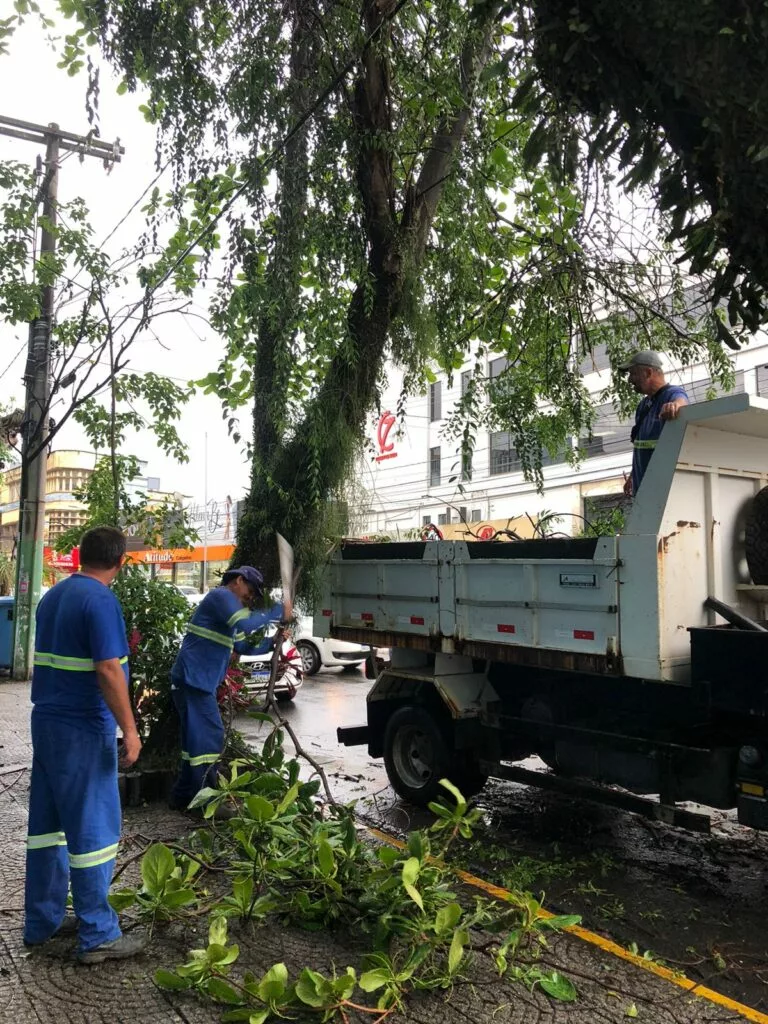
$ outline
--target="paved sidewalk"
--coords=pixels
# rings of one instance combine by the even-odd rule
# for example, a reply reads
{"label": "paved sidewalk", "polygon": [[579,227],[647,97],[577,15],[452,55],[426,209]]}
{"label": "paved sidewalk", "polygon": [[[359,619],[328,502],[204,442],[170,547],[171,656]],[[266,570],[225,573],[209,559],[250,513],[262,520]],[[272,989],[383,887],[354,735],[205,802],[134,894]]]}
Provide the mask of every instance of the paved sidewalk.
{"label": "paved sidewalk", "polygon": [[[31,747],[28,728],[28,685],[0,681],[0,993],[0,1024],[215,1024],[224,1009],[198,1002],[187,994],[161,992],[151,981],[156,967],[177,965],[190,947],[202,944],[208,926],[203,920],[194,927],[178,924],[156,929],[147,952],[133,961],[106,963],[95,968],[77,965],[73,958],[73,940],[54,940],[42,950],[30,953],[21,942],[25,833]],[[568,1024],[625,1023],[633,1015],[643,1024],[720,1024],[746,1019],[742,1014],[687,992],[570,935],[554,936],[547,954],[577,986],[580,1000],[571,1004],[557,1004],[536,992],[500,980],[479,957],[468,969],[468,980],[447,993],[415,994],[407,1000],[407,1017],[393,1014],[387,1021],[417,1024]],[[231,937],[241,945],[238,971],[249,969],[259,975],[276,962],[284,961],[293,977],[306,964],[324,972],[358,963],[363,950],[345,933],[306,933],[273,925],[257,931],[231,929]],[[159,806],[128,810],[125,816],[123,848],[129,855],[138,838],[176,840],[189,828],[188,820]]]}

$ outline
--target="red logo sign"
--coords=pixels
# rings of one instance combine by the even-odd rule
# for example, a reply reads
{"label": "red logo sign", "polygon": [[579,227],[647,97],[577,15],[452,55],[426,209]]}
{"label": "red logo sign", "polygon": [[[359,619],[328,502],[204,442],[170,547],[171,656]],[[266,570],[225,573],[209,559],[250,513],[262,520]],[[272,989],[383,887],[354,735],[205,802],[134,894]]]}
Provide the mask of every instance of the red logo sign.
{"label": "red logo sign", "polygon": [[379,417],[377,432],[377,440],[379,452],[375,458],[376,462],[397,457],[397,452],[394,451],[394,441],[389,441],[389,435],[396,421],[396,416],[387,410]]}
{"label": "red logo sign", "polygon": [[483,525],[478,530],[477,535],[480,540],[489,541],[493,539],[497,531],[491,525]]}

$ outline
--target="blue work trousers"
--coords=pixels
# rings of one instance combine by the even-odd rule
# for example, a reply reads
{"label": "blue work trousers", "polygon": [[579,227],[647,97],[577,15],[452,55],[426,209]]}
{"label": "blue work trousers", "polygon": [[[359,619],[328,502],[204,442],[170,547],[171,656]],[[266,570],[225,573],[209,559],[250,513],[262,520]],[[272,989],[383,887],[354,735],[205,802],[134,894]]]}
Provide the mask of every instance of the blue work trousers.
{"label": "blue work trousers", "polygon": [[117,915],[107,901],[120,834],[121,818],[117,776],[117,746],[114,732],[104,732],[82,720],[43,717],[35,710],[32,715],[33,764],[31,777],[26,865],[24,939],[31,943],[41,943],[54,935],[65,917],[68,888],[71,884],[74,911],[79,921],[79,949],[84,951],[121,937]]}
{"label": "blue work trousers", "polygon": [[174,681],[172,691],[173,699],[179,715],[181,727],[181,769],[171,796],[173,806],[182,807],[187,806],[199,790],[206,786],[215,786],[218,774],[217,765],[223,749],[225,732],[215,693],[208,692]]}

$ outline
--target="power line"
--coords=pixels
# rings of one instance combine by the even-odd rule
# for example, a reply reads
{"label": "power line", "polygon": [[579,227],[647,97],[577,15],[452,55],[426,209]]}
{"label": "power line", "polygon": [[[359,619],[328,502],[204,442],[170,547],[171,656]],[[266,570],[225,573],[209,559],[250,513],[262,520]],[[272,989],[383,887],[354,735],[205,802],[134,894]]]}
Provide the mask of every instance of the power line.
{"label": "power line", "polygon": [[16,361],[28,344],[27,340],[24,340],[16,353],[8,364],[5,368],[0,374],[0,381],[7,374]]}

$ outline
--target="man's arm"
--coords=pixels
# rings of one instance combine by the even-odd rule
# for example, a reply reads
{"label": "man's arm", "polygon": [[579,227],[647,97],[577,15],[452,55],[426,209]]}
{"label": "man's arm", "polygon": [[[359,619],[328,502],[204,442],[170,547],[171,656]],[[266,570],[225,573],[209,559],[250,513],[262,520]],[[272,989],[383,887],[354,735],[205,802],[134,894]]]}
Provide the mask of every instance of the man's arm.
{"label": "man's arm", "polygon": [[662,405],[659,415],[661,420],[666,421],[678,418],[680,410],[689,404],[687,398],[680,397]]}
{"label": "man's arm", "polygon": [[105,701],[115,718],[123,736],[124,752],[120,762],[122,767],[130,767],[137,759],[141,750],[141,743],[130,704],[124,671],[118,658],[94,662],[99,686]]}

